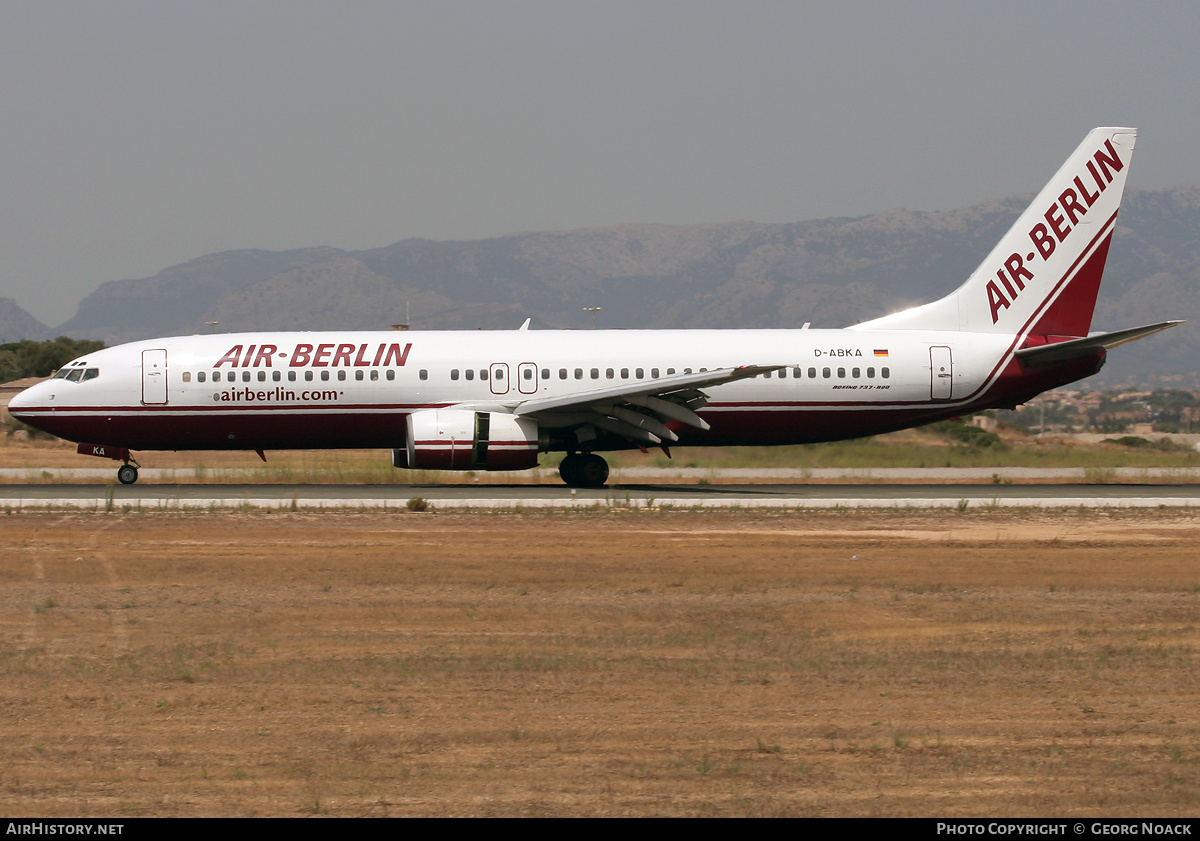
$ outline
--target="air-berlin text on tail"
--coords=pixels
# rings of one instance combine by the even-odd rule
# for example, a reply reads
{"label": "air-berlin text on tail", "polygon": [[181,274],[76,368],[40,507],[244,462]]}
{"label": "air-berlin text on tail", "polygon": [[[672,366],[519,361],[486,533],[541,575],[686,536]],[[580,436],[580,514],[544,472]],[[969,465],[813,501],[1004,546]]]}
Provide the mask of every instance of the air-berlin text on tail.
{"label": "air-berlin text on tail", "polygon": [[1039,255],[1044,262],[1051,257],[1059,244],[1063,242],[1114,179],[1113,173],[1122,171],[1124,165],[1109,139],[1086,162],[1086,174],[1082,172],[1073,178],[1073,187],[1067,187],[1042,215],[1046,222],[1039,222],[1031,228],[1028,235],[1035,249],[1024,256],[1015,252],[1005,259],[1003,267],[996,271],[997,280],[990,280],[986,286],[992,321],[997,322],[1000,310],[1010,307],[1034,276],[1026,263],[1032,263]]}
{"label": "air-berlin text on tail", "polygon": [[290,352],[280,351],[275,344],[234,345],[215,363],[214,368],[219,368],[228,363],[230,368],[272,368],[274,360],[287,360],[286,367],[373,367],[404,366],[413,343],[406,343],[403,347],[398,343],[364,343],[360,344],[340,343],[322,343],[314,344],[297,343]]}

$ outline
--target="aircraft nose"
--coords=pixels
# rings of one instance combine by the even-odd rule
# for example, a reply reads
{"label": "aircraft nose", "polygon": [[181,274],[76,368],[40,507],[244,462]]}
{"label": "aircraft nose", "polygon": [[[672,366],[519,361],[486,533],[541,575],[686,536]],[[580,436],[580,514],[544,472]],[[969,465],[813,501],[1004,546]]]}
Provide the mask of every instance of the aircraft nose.
{"label": "aircraft nose", "polygon": [[20,417],[23,410],[32,409],[42,405],[46,399],[46,383],[38,383],[14,395],[8,403],[8,411],[15,417]]}

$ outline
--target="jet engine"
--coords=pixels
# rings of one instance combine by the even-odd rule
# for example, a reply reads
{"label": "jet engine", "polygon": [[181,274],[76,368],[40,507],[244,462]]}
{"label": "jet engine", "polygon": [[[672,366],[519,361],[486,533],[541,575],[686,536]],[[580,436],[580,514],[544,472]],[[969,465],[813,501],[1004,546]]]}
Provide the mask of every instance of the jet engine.
{"label": "jet engine", "polygon": [[415,469],[448,470],[518,470],[536,467],[540,448],[539,431],[536,421],[503,413],[479,412],[461,409],[429,409],[412,413],[407,418],[406,448],[392,450],[394,466]]}

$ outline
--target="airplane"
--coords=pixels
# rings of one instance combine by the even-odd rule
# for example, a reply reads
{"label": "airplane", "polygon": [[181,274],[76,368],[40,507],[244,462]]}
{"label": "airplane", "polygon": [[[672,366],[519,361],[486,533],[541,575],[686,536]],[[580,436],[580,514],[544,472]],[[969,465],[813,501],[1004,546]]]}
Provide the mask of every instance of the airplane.
{"label": "airplane", "polygon": [[1112,332],[1088,332],[1136,139],[1136,128],[1094,128],[975,271],[954,291],[937,301],[840,329],[632,330],[528,330],[529,321],[512,331],[348,332],[271,332],[177,337],[129,343],[84,355],[12,399],[9,412],[29,425],[79,444],[79,453],[119,460],[118,481],[131,485],[138,476],[133,450],[247,450],[330,448],[387,448],[397,468],[470,471],[536,468],[541,453],[564,452],[559,475],[569,487],[603,487],[610,473],[602,452],[683,446],[800,444],[863,437],[999,407],[1014,408],[1043,392],[1097,373],[1111,348],[1180,324],[1176,320]]}

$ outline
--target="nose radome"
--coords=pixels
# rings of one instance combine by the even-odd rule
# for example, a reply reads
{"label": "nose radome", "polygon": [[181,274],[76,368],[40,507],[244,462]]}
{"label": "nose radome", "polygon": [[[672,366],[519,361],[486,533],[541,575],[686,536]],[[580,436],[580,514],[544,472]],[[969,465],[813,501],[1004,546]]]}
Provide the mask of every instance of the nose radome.
{"label": "nose radome", "polygon": [[46,389],[44,383],[38,383],[14,395],[9,402],[8,407],[10,413],[17,417],[21,410],[35,407],[46,399]]}

